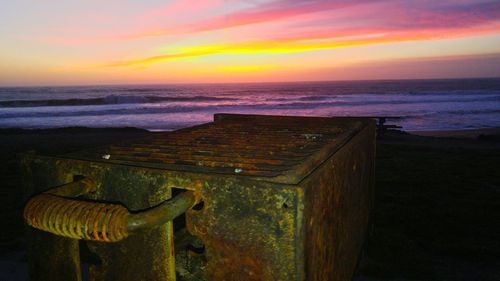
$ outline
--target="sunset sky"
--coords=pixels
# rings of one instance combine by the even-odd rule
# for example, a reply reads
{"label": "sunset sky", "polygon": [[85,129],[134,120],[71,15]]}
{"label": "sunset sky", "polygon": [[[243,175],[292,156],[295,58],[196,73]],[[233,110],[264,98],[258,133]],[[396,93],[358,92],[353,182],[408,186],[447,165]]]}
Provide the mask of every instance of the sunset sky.
{"label": "sunset sky", "polygon": [[83,1],[63,0],[18,0],[0,2],[0,85],[50,85],[164,83],[248,82],[331,80],[485,77],[500,77],[500,1],[438,0],[401,1],[395,0],[350,1],[250,0],[244,1],[228,0],[170,1],[148,0],[87,0]]}

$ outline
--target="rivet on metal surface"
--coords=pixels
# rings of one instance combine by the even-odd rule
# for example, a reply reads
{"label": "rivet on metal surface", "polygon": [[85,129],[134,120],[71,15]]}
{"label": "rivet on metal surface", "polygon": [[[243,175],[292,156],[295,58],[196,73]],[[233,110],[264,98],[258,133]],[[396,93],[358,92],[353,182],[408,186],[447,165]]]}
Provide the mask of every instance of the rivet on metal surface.
{"label": "rivet on metal surface", "polygon": [[314,140],[322,137],[322,134],[303,134],[304,137],[308,140]]}

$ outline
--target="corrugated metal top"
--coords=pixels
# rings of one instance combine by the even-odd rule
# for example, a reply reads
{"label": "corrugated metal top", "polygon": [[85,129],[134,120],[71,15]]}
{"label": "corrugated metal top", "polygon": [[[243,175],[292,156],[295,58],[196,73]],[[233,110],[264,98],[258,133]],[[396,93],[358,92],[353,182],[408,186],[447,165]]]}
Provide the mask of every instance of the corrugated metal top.
{"label": "corrugated metal top", "polygon": [[162,169],[200,173],[213,173],[251,177],[255,179],[281,183],[296,184],[334,153],[370,122],[368,119],[344,118],[294,117],[249,115],[215,114],[214,122],[170,132],[157,133],[152,137],[64,155],[65,158]]}

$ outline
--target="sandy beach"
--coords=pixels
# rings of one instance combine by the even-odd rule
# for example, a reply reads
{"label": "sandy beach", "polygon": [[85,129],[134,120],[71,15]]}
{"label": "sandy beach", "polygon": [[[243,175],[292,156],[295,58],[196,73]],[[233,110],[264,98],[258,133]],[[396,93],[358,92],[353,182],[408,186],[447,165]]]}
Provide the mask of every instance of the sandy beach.
{"label": "sandy beach", "polygon": [[496,136],[500,135],[500,128],[480,128],[482,129],[477,129],[455,130],[445,130],[413,131],[408,131],[410,134],[419,136],[440,137],[462,138],[475,139],[482,137]]}
{"label": "sandy beach", "polygon": [[[500,214],[500,178],[498,174],[500,167],[500,128],[475,130],[418,132],[389,132],[380,137],[377,142],[376,177],[376,205],[374,215],[374,229],[368,241],[355,280],[500,280],[500,243],[498,239]],[[41,154],[58,154],[111,143],[126,139],[143,137],[153,133],[143,130],[131,128],[103,129],[67,128],[50,130],[0,129],[0,152],[1,220],[3,225],[0,237],[0,280],[27,280],[26,261],[21,213],[24,201],[16,160],[16,153],[34,150]]]}

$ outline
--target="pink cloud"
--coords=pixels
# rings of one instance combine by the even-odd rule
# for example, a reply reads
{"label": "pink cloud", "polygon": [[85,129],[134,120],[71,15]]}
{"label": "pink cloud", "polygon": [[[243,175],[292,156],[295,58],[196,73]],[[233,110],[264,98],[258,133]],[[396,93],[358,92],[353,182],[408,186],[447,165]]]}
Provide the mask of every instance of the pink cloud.
{"label": "pink cloud", "polygon": [[386,13],[391,16],[383,17],[373,17],[373,22],[391,27],[411,29],[416,28],[458,28],[475,26],[500,20],[500,2],[472,3],[464,3],[467,1],[462,1],[462,4],[439,2],[438,0],[437,4],[431,5],[408,5],[403,2],[401,4],[393,6],[386,5]]}
{"label": "pink cloud", "polygon": [[161,7],[157,7],[148,10],[138,16],[138,20],[143,21],[149,21],[153,18],[161,18],[165,20],[169,20],[169,17],[176,17],[180,15],[185,16],[194,13],[202,11],[219,7],[224,4],[224,0],[204,0],[202,1],[177,1],[168,4]]}
{"label": "pink cloud", "polygon": [[[148,30],[138,33],[123,36],[122,38],[127,39],[156,36],[167,36],[182,35],[240,27],[256,24],[261,24],[256,28],[264,39],[271,37],[276,38],[277,29],[273,29],[274,34],[270,33],[262,24],[275,23],[282,23],[294,28],[282,27],[279,33],[284,33],[293,37],[295,33],[318,33],[318,28],[327,38],[332,37],[332,33],[339,33],[339,36],[350,36],[346,30],[352,30],[352,36],[368,31],[378,33],[383,32],[434,33],[446,30],[470,29],[475,28],[484,30],[486,25],[500,21],[500,2],[490,2],[476,3],[468,1],[440,1],[436,2],[428,1],[413,2],[401,1],[299,1],[281,0],[273,2],[268,2],[255,7],[205,19],[188,24]],[[339,30],[338,26],[345,26]],[[239,37],[236,33],[235,37]]]}
{"label": "pink cloud", "polygon": [[210,18],[193,23],[174,28],[160,29],[148,31],[147,34],[156,36],[169,35],[180,33],[192,33],[210,31],[236,27],[253,24],[271,22],[280,20],[284,20],[289,18],[316,13],[328,10],[335,10],[354,6],[364,2],[374,2],[366,0],[346,1],[299,1],[282,0],[278,1],[262,4],[254,8],[234,12]]}
{"label": "pink cloud", "polygon": [[[396,33],[400,36],[411,37],[433,36],[444,31],[452,33],[443,36],[456,35],[462,33],[493,31],[498,28],[500,20],[500,1],[480,2],[443,0],[445,1],[411,1],[395,0],[375,1],[361,0],[353,1],[311,0],[307,1],[293,0],[281,0],[263,3],[253,7],[210,17],[187,23],[176,23],[170,18],[175,16],[193,19],[193,14],[222,7],[223,0],[196,1],[196,6],[192,2],[178,1],[166,6],[146,11],[138,16],[141,27],[131,32],[115,32],[108,36],[104,34],[92,37],[76,36],[69,38],[52,37],[48,39],[58,43],[79,44],[101,42],[110,42],[128,40],[138,40],[142,38],[167,36],[171,37],[190,36],[196,33],[214,31],[232,28],[236,30],[233,37],[228,37],[229,42],[243,36],[238,34],[237,28],[250,27],[255,29],[250,33],[257,34],[263,40],[275,39],[289,40],[289,37],[318,37],[331,38],[335,36],[355,36],[368,33]],[[282,24],[279,28],[267,29],[266,24]],[[164,27],[158,28],[162,23]]]}

